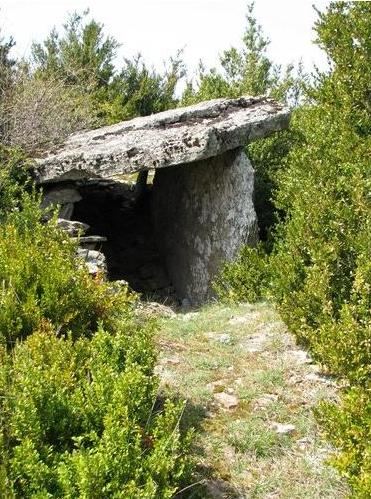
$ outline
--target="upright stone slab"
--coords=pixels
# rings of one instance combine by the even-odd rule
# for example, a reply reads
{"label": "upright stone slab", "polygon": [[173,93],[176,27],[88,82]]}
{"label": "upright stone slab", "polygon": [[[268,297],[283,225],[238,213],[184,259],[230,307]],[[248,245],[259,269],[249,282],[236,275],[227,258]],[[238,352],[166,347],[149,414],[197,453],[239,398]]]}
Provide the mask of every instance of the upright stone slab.
{"label": "upright stone slab", "polygon": [[213,158],[197,162],[191,165],[166,168],[156,171],[153,189],[153,215],[155,232],[159,248],[166,262],[167,271],[180,299],[186,298],[195,305],[203,302],[212,296],[210,283],[220,269],[224,261],[233,259],[241,245],[245,243],[254,244],[257,239],[257,221],[252,200],[254,177],[254,172],[248,159],[242,149],[236,149]]}

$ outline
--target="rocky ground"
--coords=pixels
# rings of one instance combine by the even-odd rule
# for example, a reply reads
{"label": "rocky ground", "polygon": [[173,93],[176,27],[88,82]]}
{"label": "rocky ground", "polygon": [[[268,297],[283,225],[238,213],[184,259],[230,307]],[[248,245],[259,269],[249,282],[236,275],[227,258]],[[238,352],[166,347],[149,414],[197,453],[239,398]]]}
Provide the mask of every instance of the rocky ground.
{"label": "rocky ground", "polygon": [[337,385],[310,357],[304,350],[300,349],[270,306],[265,304],[230,306],[215,304],[196,311],[176,314],[165,307],[150,311],[162,315],[159,332],[156,339],[161,352],[156,370],[161,377],[161,391],[187,400],[183,423],[197,429],[194,447],[195,458],[198,464],[199,484],[195,484],[186,491],[186,497],[241,498],[343,498],[348,496],[347,487],[334,470],[325,464],[331,450],[320,435],[312,410],[320,399],[333,399],[337,397]]}

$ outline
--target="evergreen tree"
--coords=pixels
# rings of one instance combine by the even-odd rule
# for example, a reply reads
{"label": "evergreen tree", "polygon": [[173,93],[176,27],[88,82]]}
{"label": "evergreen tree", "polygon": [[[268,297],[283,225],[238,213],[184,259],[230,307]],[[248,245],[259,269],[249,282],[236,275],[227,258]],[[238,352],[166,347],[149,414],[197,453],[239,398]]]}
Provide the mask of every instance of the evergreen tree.
{"label": "evergreen tree", "polygon": [[270,42],[268,38],[264,36],[262,26],[259,25],[254,13],[254,3],[248,5],[246,19],[246,27],[242,39],[242,45],[240,49],[233,47],[224,51],[220,57],[220,70],[213,68],[207,72],[201,62],[198,73],[199,81],[197,86],[189,82],[183,95],[183,103],[187,104],[212,98],[225,97],[234,98],[243,95],[268,95],[280,100],[288,101],[296,106],[300,98],[300,90],[303,78],[302,69],[299,64],[298,77],[295,77],[293,64],[283,68],[275,63],[267,56],[267,49]]}

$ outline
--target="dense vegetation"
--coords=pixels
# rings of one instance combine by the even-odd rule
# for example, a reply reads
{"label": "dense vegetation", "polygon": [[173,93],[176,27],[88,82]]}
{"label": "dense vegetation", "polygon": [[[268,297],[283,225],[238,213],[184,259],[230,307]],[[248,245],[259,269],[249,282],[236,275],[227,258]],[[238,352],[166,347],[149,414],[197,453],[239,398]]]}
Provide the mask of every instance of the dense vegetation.
{"label": "dense vegetation", "polygon": [[15,61],[10,57],[13,41],[0,39],[0,358],[0,492],[6,497],[171,497],[188,475],[187,443],[178,431],[181,406],[156,403],[157,380],[153,373],[155,354],[151,340],[151,324],[143,323],[133,312],[135,296],[89,276],[83,266],[75,262],[75,246],[57,229],[54,217],[46,224],[27,170],[27,156],[61,142],[72,131],[154,112],[215,97],[265,93],[294,107],[291,129],[247,147],[256,172],[256,204],[262,241],[257,248],[244,247],[236,261],[226,265],[215,285],[221,299],[254,301],[265,297],[275,302],[287,325],[329,371],[345,380],[341,404],[322,404],[317,414],[328,436],[341,451],[333,461],[348,478],[357,497],[366,497],[371,487],[369,434],[370,430],[371,247],[370,150],[370,46],[371,8],[368,2],[333,2],[316,22],[317,43],[326,51],[331,67],[309,79],[299,67],[278,68],[267,56],[267,41],[249,6],[242,48],[225,50],[220,59],[220,69],[200,69],[197,82],[188,82],[180,100],[174,90],[184,71],[179,52],[162,75],[146,66],[140,56],[125,62],[119,71],[112,65],[118,42],[104,35],[102,25],[77,14],[69,18],[61,35],[54,30],[43,43],[34,45],[29,61]]}
{"label": "dense vegetation", "polygon": [[183,405],[157,401],[158,379],[152,372],[156,358],[152,340],[153,325],[138,318],[134,313],[135,297],[127,289],[103,282],[100,276],[92,280],[84,265],[75,258],[75,245],[56,225],[55,217],[45,224],[39,205],[39,195],[31,188],[21,187],[19,176],[13,180],[14,162],[22,170],[19,156],[3,148],[1,168],[6,181],[1,183],[2,221],[0,228],[0,394],[0,497],[108,497],[143,498],[172,497],[185,477],[188,467],[187,442],[180,434],[178,427]]}
{"label": "dense vegetation", "polygon": [[326,52],[331,64],[329,72],[317,74],[316,81],[306,89],[307,101],[294,112],[290,135],[296,133],[295,140],[285,150],[279,169],[271,168],[270,157],[275,150],[273,142],[250,148],[254,160],[259,150],[259,165],[264,163],[264,156],[268,158],[266,174],[274,186],[273,201],[278,222],[271,230],[270,240],[256,249],[244,248],[236,262],[226,265],[215,287],[225,299],[248,300],[267,297],[273,300],[290,329],[332,373],[343,377],[347,384],[341,404],[322,404],[318,411],[318,416],[331,440],[343,452],[334,458],[335,463],[354,487],[354,494],[365,498],[371,488],[370,461],[370,399],[369,395],[371,322],[371,241],[370,154],[371,146],[370,67],[371,11],[370,4],[364,2],[332,3],[316,24],[317,42]]}

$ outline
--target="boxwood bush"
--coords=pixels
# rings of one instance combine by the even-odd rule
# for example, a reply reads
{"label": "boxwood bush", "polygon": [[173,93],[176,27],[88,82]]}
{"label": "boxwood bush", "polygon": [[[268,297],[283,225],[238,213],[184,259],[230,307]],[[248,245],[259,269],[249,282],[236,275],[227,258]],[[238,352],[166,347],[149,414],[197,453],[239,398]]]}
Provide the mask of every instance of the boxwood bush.
{"label": "boxwood bush", "polygon": [[316,85],[309,89],[308,97],[311,101],[293,114],[292,125],[299,139],[281,163],[281,169],[272,172],[275,186],[274,202],[280,221],[273,230],[273,243],[269,254],[261,252],[262,247],[243,249],[235,264],[227,264],[216,283],[222,298],[250,299],[271,298],[277,305],[282,317],[301,342],[310,348],[314,357],[345,381],[342,404],[322,403],[318,410],[318,416],[326,433],[340,451],[333,461],[349,480],[357,497],[367,497],[367,491],[371,490],[370,447],[371,309],[371,186],[370,163],[371,138],[370,77],[369,65],[370,61],[369,42],[371,35],[371,4],[363,2],[332,2],[316,24],[319,45],[325,49],[331,61],[331,71],[317,75]]}
{"label": "boxwood bush", "polygon": [[[21,193],[17,189],[17,196],[10,198],[0,228],[0,496],[9,498],[64,497],[171,498],[185,480],[190,466],[187,455],[188,437],[178,430],[183,405],[158,400],[158,378],[152,373],[156,357],[152,342],[153,324],[144,321],[134,311],[136,297],[124,288],[117,289],[99,277],[91,278],[82,261],[76,259],[75,246],[56,225],[55,217],[43,224],[38,195],[35,191]],[[13,185],[11,179],[5,189]]]}

